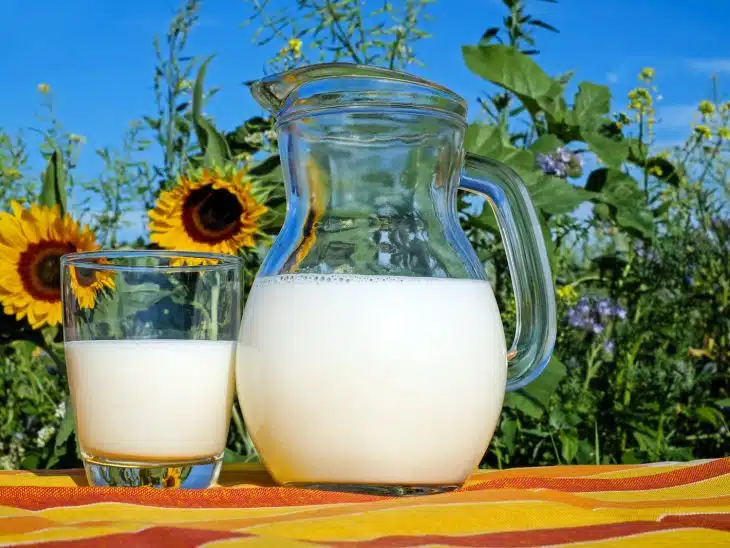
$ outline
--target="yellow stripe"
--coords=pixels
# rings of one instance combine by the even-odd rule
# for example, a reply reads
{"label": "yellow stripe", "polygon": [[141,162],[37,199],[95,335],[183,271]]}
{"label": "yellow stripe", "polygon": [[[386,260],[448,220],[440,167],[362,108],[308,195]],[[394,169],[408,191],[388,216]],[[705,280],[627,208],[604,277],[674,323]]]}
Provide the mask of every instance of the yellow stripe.
{"label": "yellow stripe", "polygon": [[599,541],[582,542],[566,545],[571,548],[585,547],[590,548],[649,548],[656,547],[669,548],[673,547],[684,548],[693,546],[705,548],[730,546],[730,533],[709,529],[692,529],[670,530],[651,532]]}
{"label": "yellow stripe", "polygon": [[622,511],[598,512],[583,510],[565,504],[529,501],[520,502],[516,501],[511,503],[499,502],[495,503],[451,504],[418,507],[417,511],[412,508],[380,510],[376,507],[367,512],[356,514],[246,527],[244,531],[265,535],[271,534],[307,540],[362,540],[392,535],[466,534],[527,530],[536,528],[563,527],[612,523],[625,521],[626,517]]}
{"label": "yellow stripe", "polygon": [[118,522],[178,523],[188,521],[238,519],[245,517],[261,517],[276,516],[308,510],[315,508],[306,506],[298,507],[246,508],[164,508],[118,503],[96,503],[92,505],[68,507],[58,507],[37,511],[35,514],[60,523],[70,523],[103,520],[111,520]]}

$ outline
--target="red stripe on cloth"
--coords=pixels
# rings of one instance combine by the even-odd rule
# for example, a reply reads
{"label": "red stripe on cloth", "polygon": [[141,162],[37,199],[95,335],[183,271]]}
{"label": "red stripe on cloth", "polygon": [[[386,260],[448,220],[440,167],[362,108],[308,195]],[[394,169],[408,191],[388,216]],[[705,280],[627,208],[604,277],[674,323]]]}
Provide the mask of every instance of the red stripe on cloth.
{"label": "red stripe on cloth", "polygon": [[156,548],[162,546],[169,548],[194,548],[204,543],[219,540],[256,536],[249,533],[240,533],[221,531],[165,527],[152,527],[138,532],[116,533],[82,539],[41,541],[34,545],[40,546],[44,548],[66,547],[83,548],[114,547],[125,548],[129,547],[142,548]]}
{"label": "red stripe on cloth", "polygon": [[319,544],[332,547],[350,548],[354,546],[372,548],[391,547],[395,548],[422,545],[434,545],[451,546],[509,548],[542,545],[554,545],[614,539],[622,537],[658,531],[694,528],[712,529],[730,532],[730,516],[721,514],[695,515],[668,516],[658,521],[640,521],[562,528],[463,535],[434,535],[388,536],[365,541],[320,542]]}
{"label": "red stripe on cloth", "polygon": [[[542,488],[568,492],[630,491],[635,491],[673,487],[690,484],[730,474],[730,456],[698,465],[685,467],[652,475],[622,478],[579,478],[539,477],[539,469],[536,469],[536,476],[497,478],[484,481],[464,487],[466,491],[507,488],[512,489],[527,489]],[[728,483],[730,492],[730,477]]]}
{"label": "red stripe on cloth", "polygon": [[8,506],[30,510],[37,510],[65,506],[77,506],[113,502],[159,507],[182,508],[240,508],[300,506],[357,502],[369,502],[383,499],[386,497],[279,487],[265,488],[217,489],[197,490],[169,490],[149,488],[50,487],[17,487],[0,487],[0,506]]}

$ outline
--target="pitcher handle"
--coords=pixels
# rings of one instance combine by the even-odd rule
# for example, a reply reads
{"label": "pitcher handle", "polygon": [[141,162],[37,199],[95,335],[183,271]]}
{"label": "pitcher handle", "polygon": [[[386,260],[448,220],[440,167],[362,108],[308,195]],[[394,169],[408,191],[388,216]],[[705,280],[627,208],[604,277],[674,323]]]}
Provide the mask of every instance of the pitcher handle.
{"label": "pitcher handle", "polygon": [[515,390],[524,386],[536,378],[545,368],[551,356],[556,336],[556,307],[554,289],[548,256],[539,220],[526,188],[517,174],[505,165],[467,152],[461,176],[460,188],[485,196],[495,214],[505,249],[513,286],[517,309],[515,338],[508,353],[508,367],[507,390]]}

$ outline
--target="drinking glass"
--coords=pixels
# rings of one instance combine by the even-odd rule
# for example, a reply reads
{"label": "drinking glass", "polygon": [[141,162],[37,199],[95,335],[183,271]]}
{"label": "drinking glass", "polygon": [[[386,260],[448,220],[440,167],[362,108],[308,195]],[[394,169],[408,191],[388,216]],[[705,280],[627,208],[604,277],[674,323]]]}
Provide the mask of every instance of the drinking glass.
{"label": "drinking glass", "polygon": [[235,348],[241,313],[242,259],[226,255],[170,251],[105,251],[67,254],[62,259],[62,289],[64,334],[67,370],[79,446],[89,484],[96,486],[137,486],[207,488],[217,480],[228,435],[233,393]]}

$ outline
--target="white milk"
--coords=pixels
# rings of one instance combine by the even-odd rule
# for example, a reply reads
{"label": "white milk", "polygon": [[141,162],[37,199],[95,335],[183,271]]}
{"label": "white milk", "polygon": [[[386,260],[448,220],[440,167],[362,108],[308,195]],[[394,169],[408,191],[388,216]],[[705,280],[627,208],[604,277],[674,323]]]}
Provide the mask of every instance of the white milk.
{"label": "white milk", "polygon": [[246,306],[237,355],[237,389],[248,430],[267,467],[279,482],[319,482],[389,484],[454,484],[462,482],[480,461],[498,422],[505,390],[507,362],[503,328],[490,284],[484,281],[397,277],[290,275],[257,279]]}
{"label": "white milk", "polygon": [[80,446],[85,453],[92,456],[139,461],[183,461],[215,456],[222,452],[226,443],[232,402],[235,343],[227,341],[163,340],[129,340],[125,341],[90,341],[66,343],[67,366]]}

